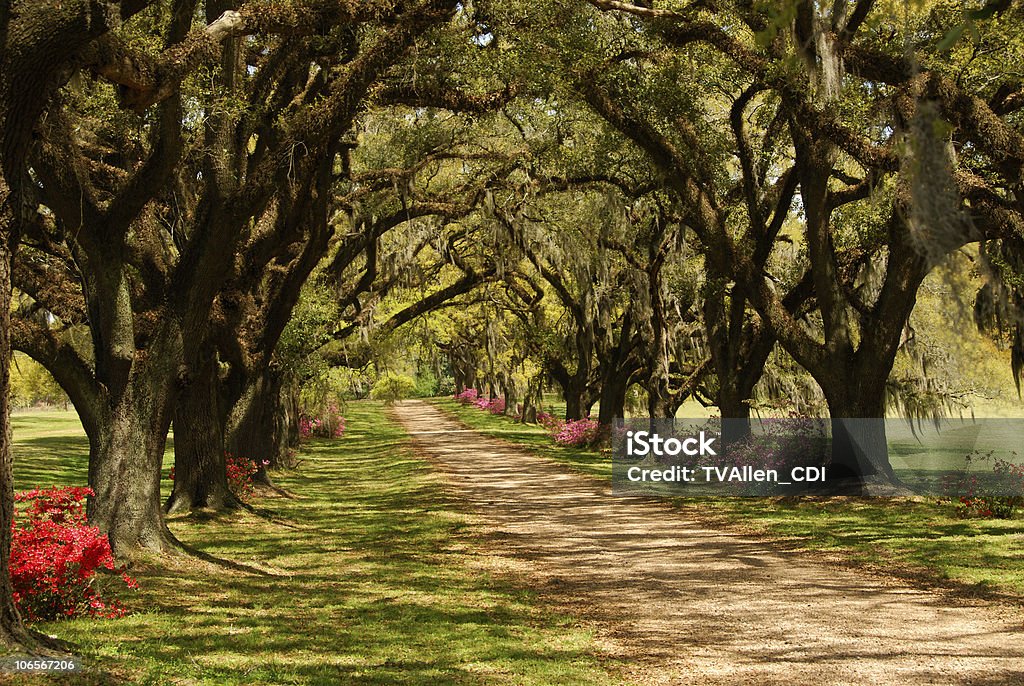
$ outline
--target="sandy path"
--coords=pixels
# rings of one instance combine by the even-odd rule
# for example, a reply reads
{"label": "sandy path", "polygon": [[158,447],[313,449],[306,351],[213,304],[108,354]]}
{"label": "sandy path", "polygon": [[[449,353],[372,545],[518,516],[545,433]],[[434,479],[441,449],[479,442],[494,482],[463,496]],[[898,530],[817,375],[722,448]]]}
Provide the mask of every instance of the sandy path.
{"label": "sandy path", "polygon": [[821,684],[1024,684],[1024,609],[983,602],[950,604],[950,599],[895,582],[812,563],[799,556],[771,550],[765,542],[709,529],[654,502],[612,496],[608,485],[567,471],[564,467],[467,430],[427,403],[408,401],[395,408],[395,416],[410,433],[420,449],[446,472],[455,492],[482,516],[498,553],[516,558],[549,597],[596,624],[613,654],[636,666],[629,678],[643,684],[740,684],[752,686]]}

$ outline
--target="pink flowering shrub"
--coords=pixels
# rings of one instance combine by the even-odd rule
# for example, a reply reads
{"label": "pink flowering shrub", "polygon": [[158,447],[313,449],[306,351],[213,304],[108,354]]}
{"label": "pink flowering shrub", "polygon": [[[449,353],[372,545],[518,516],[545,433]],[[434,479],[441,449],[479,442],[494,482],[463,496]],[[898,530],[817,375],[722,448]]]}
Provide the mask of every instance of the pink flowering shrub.
{"label": "pink flowering shrub", "polygon": [[321,417],[310,417],[304,414],[299,419],[299,432],[301,441],[314,437],[327,438],[338,438],[343,435],[346,427],[345,420],[336,404],[330,403]]}
{"label": "pink flowering shrub", "polygon": [[83,504],[86,498],[95,494],[89,487],[54,487],[17,493],[14,501],[29,505],[16,513],[12,527],[10,570],[14,601],[25,620],[34,621],[81,616],[111,618],[124,616],[128,611],[115,600],[105,599],[96,588],[96,571],[101,568],[114,571],[129,588],[137,588],[138,583],[121,568],[116,567],[107,536],[87,523]]}
{"label": "pink flowering shrub", "polygon": [[578,447],[586,447],[596,444],[600,438],[600,426],[598,422],[588,418],[577,420],[569,420],[563,423],[560,429],[554,435],[555,442],[560,445]]}
{"label": "pink flowering shrub", "polygon": [[480,409],[497,415],[504,413],[506,406],[505,400],[502,398],[488,399],[484,397],[481,397],[471,404]]}
{"label": "pink flowering shrub", "polygon": [[537,422],[550,433],[557,434],[561,431],[565,424],[565,421],[547,412],[542,411],[537,413]]}
{"label": "pink flowering shrub", "polygon": [[[729,419],[711,418],[701,428],[713,434],[719,434],[715,455],[691,456],[690,467],[706,467],[724,470],[749,467],[760,470],[773,471],[780,475],[789,475],[794,467],[820,467],[828,457],[828,442],[825,432],[826,422],[794,414],[784,418],[770,418],[757,421],[749,434],[744,437],[726,434]],[[780,494],[780,485],[770,480],[745,482],[741,481],[716,482],[715,489],[726,495],[767,496]],[[692,428],[686,434],[694,435]]]}
{"label": "pink flowering shrub", "polygon": [[454,396],[454,400],[462,404],[474,404],[477,400],[479,395],[477,390],[473,388],[468,388]]}
{"label": "pink flowering shrub", "polygon": [[488,399],[487,397],[480,395],[478,391],[474,388],[468,388],[460,393],[453,396],[454,400],[465,405],[471,405],[479,409],[487,411],[493,414],[503,414],[506,407],[505,399],[501,398]]}

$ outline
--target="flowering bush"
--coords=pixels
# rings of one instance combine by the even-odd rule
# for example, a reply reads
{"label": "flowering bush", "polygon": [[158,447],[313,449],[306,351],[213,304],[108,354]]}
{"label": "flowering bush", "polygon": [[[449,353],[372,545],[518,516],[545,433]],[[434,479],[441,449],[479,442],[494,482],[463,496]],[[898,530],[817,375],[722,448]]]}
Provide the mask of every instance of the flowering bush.
{"label": "flowering bush", "polygon": [[948,499],[953,504],[956,516],[963,518],[979,517],[1008,519],[1012,517],[1017,509],[1024,505],[1024,465],[1018,464],[999,458],[993,459],[993,472],[985,478],[979,478],[978,474],[969,473],[972,462],[992,459],[992,452],[984,454],[972,453],[965,458],[965,470],[944,478],[943,487]]}
{"label": "flowering bush", "polygon": [[14,501],[28,504],[27,508],[16,513],[12,528],[10,570],[14,600],[22,616],[31,621],[45,620],[84,615],[108,618],[121,617],[128,611],[117,601],[104,599],[95,586],[97,569],[113,570],[129,588],[137,588],[138,583],[121,568],[116,568],[107,536],[100,534],[99,528],[87,525],[83,503],[87,496],[95,495],[91,489],[82,487],[54,487],[17,493]]}
{"label": "flowering bush", "polygon": [[[699,428],[719,436],[717,455],[696,455],[688,460],[691,467],[710,467],[723,470],[751,468],[775,473],[781,477],[778,481],[771,479],[747,481],[715,481],[714,491],[729,495],[764,496],[783,495],[792,490],[793,483],[779,483],[790,481],[787,477],[795,467],[821,467],[828,458],[827,422],[794,414],[789,417],[754,420],[751,424],[733,419],[711,418]],[[691,428],[686,431],[692,436],[695,430]]]}
{"label": "flowering bush", "polygon": [[496,415],[504,413],[506,406],[505,400],[502,398],[489,399],[483,397],[479,398],[472,404],[478,408],[489,412]]}
{"label": "flowering bush", "polygon": [[[549,412],[539,411],[537,415],[537,422],[553,435],[554,441],[559,445],[579,447],[589,447],[599,442],[602,437],[601,428],[597,421],[593,420],[588,417],[580,420],[564,421],[554,416]],[[463,404],[470,405],[497,415],[504,414],[506,409],[506,403],[504,398],[498,398],[490,399],[480,396],[477,390],[470,388],[454,396],[455,400]],[[516,413],[515,419],[520,419],[522,415],[521,410]]]}
{"label": "flowering bush", "polygon": [[473,388],[468,388],[460,393],[453,396],[455,401],[465,404],[472,404],[476,402],[478,398],[478,391]]}
{"label": "flowering bush", "polygon": [[342,436],[346,428],[345,421],[336,404],[330,403],[322,417],[309,417],[305,415],[300,416],[299,423],[299,429],[300,439],[308,439],[312,437],[331,438],[338,438]]}
{"label": "flowering bush", "polygon": [[554,436],[555,442],[560,445],[579,447],[586,447],[597,443],[600,437],[600,426],[597,421],[586,418],[578,420],[569,420],[563,423],[561,427]]}
{"label": "flowering bush", "polygon": [[537,413],[537,422],[552,434],[556,434],[561,431],[565,423],[566,422],[548,412],[541,411]]}
{"label": "flowering bush", "polygon": [[[259,471],[261,465],[246,457],[238,457],[225,452],[227,474],[229,489],[239,498],[246,501],[254,492],[253,476]],[[270,461],[263,461],[262,466],[268,466]]]}

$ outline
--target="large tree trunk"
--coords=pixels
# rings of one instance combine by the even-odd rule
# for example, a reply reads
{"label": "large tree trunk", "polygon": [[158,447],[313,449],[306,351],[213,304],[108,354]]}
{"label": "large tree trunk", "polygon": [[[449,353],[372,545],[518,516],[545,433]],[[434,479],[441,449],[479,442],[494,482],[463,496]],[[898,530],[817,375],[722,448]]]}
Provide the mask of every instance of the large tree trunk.
{"label": "large tree trunk", "polygon": [[171,495],[165,505],[167,513],[185,512],[199,508],[219,510],[236,506],[238,502],[229,489],[227,478],[222,416],[218,406],[219,397],[216,356],[212,346],[206,346],[186,388],[181,391],[175,408],[174,423],[174,468],[175,476]]}
{"label": "large tree trunk", "polygon": [[650,419],[669,419],[674,418],[676,410],[673,399],[668,387],[668,379],[659,374],[652,378],[648,388],[648,411]]}
{"label": "large tree trunk", "polygon": [[808,249],[817,303],[822,320],[824,346],[818,347],[808,341],[791,340],[787,349],[809,371],[822,388],[832,420],[832,447],[827,479],[832,482],[859,484],[859,492],[878,492],[900,487],[889,461],[885,430],[885,386],[896,357],[905,325],[915,305],[917,292],[931,265],[907,242],[906,207],[894,206],[888,222],[889,238],[884,277],[870,311],[853,307],[846,291],[833,242],[830,208],[828,202],[828,182],[836,158],[831,144],[814,140],[795,119],[791,122],[800,179]]}
{"label": "large tree trunk", "polygon": [[[768,355],[774,344],[774,339],[766,332],[757,332],[755,340],[747,340],[741,349],[730,351],[723,351],[731,364],[723,364],[715,359],[719,386],[716,401],[722,420],[722,444],[725,449],[731,444],[743,442],[751,436],[751,410],[749,402],[753,395],[754,388],[762,376]],[[750,337],[750,330],[744,333],[745,338]]]}
{"label": "large tree trunk", "polygon": [[582,398],[580,393],[570,388],[564,392],[566,404],[565,420],[576,420],[581,418],[582,414]]}
{"label": "large tree trunk", "polygon": [[844,375],[837,375],[833,382],[823,385],[831,419],[832,444],[827,474],[828,481],[835,483],[847,481],[860,483],[862,490],[868,482],[898,483],[889,461],[884,414],[885,375],[865,375],[856,380],[849,379]]}
{"label": "large tree trunk", "polygon": [[750,406],[745,402],[749,396],[737,387],[731,384],[728,378],[719,380],[720,385],[717,402],[721,417],[721,443],[724,450],[743,442],[750,438],[752,431],[750,419]]}
{"label": "large tree trunk", "polygon": [[30,645],[31,641],[18,613],[12,597],[12,587],[9,568],[14,510],[12,474],[11,434],[9,416],[10,310],[7,304],[11,302],[11,283],[10,276],[11,254],[9,249],[7,230],[0,235],[0,301],[4,305],[0,310],[0,645],[10,648]]}
{"label": "large tree trunk", "polygon": [[517,393],[514,381],[510,375],[505,375],[502,386],[503,390],[503,395],[505,403],[504,415],[514,415],[516,410],[516,405],[518,401]]}
{"label": "large tree trunk", "polygon": [[734,378],[727,377],[719,380],[721,384],[717,398],[717,405],[723,418],[738,420],[737,425],[746,423],[747,428],[745,432],[749,433],[750,407],[748,403],[750,396],[750,392],[736,384]]}
{"label": "large tree trunk", "polygon": [[583,321],[578,319],[577,324],[579,328],[575,336],[576,368],[571,376],[553,377],[561,384],[566,402],[566,420],[578,420],[588,416],[591,408],[596,399],[590,384],[595,342],[595,336],[594,331],[583,326]]}
{"label": "large tree trunk", "polygon": [[164,553],[178,546],[177,542],[168,530],[163,518],[160,488],[162,468],[173,398],[167,373],[143,367],[136,367],[121,397],[109,410],[107,416],[90,442],[89,484],[96,494],[89,504],[89,520],[108,535],[113,551],[120,556],[130,556],[139,549]]}
{"label": "large tree trunk", "polygon": [[632,354],[633,318],[632,313],[627,310],[622,319],[614,346],[605,346],[609,349],[599,351],[600,388],[598,422],[603,427],[610,427],[615,419],[624,417],[626,396],[634,375],[638,371],[639,363]]}
{"label": "large tree trunk", "polygon": [[705,328],[707,333],[712,360],[718,381],[717,404],[723,421],[722,432],[723,445],[747,439],[751,434],[749,402],[755,387],[762,376],[775,339],[771,332],[751,319],[746,309],[747,300],[742,285],[736,284],[732,289],[731,295],[727,296],[726,281],[721,278],[708,282],[703,307]]}
{"label": "large tree trunk", "polygon": [[265,467],[272,468],[285,465],[288,449],[298,443],[296,385],[278,368],[272,366],[253,374],[247,379],[241,396],[230,411],[226,436],[227,449],[229,453],[254,460],[260,467],[255,480],[269,484],[270,480]]}
{"label": "large tree trunk", "polygon": [[602,384],[598,417],[598,421],[601,426],[610,426],[615,419],[624,417],[626,397],[630,382],[630,375],[626,373],[608,374]]}
{"label": "large tree trunk", "polygon": [[585,382],[581,382],[579,378],[574,376],[563,390],[564,397],[566,402],[566,409],[565,420],[578,420],[583,418],[586,409],[585,404],[586,386]]}

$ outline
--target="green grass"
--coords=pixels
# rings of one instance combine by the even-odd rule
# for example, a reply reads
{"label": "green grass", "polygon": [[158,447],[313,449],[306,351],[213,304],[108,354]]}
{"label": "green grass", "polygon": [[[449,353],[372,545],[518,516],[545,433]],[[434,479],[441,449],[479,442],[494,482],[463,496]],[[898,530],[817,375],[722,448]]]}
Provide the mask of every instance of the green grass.
{"label": "green grass", "polygon": [[15,460],[14,481],[14,490],[25,490],[57,484],[68,485],[83,485],[87,484],[89,446],[77,414],[73,411],[45,410],[47,411],[17,412],[12,414],[13,451]]}
{"label": "green grass", "polygon": [[[603,660],[591,634],[570,617],[552,615],[522,583],[488,570],[488,558],[478,551],[471,519],[447,500],[438,476],[410,450],[406,436],[388,420],[379,403],[352,402],[346,416],[349,429],[343,439],[308,443],[298,469],[277,479],[296,499],[262,499],[256,505],[274,512],[274,521],[249,513],[171,521],[172,531],[183,541],[213,555],[252,567],[252,572],[191,559],[154,559],[135,570],[141,589],[122,595],[134,613],[120,620],[77,620],[44,624],[38,628],[77,644],[93,670],[84,683],[201,684],[617,684],[614,664]],[[86,440],[67,417],[23,415],[15,417],[16,480],[19,487],[83,481]]]}
{"label": "green grass", "polygon": [[[13,447],[15,463],[14,474],[14,489],[18,491],[54,485],[68,485],[85,486],[88,480],[88,442],[76,411],[48,410],[18,411],[12,414]],[[166,476],[173,465],[173,434],[168,436],[163,471]],[[169,479],[164,478],[161,483],[164,497],[168,496],[172,485]]]}
{"label": "green grass", "polygon": [[[931,582],[952,582],[967,592],[998,593],[1024,597],[1024,518],[1008,520],[956,519],[951,506],[933,500],[901,498],[673,498],[683,515],[707,518],[724,526],[736,527],[782,540],[783,546],[822,552],[849,562]],[[511,441],[535,453],[556,460],[589,475],[610,479],[611,467],[610,455],[555,446],[543,429],[514,422],[447,399],[435,399],[432,403],[456,415],[463,423],[486,434]]]}

